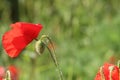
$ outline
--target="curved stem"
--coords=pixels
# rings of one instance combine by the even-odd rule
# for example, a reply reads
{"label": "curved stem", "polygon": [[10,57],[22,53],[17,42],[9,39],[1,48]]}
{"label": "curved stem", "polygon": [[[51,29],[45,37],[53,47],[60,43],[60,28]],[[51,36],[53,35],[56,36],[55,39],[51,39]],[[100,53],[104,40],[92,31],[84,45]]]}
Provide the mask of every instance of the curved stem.
{"label": "curved stem", "polygon": [[[57,60],[55,53],[55,49],[52,41],[48,35],[42,35],[42,38],[41,36],[40,40],[35,39],[39,42],[36,43],[36,52],[40,54],[42,54],[42,52],[43,52],[45,47],[47,47],[47,48],[54,63],[56,67],[60,77],[60,80],[63,80],[63,75],[58,63]],[[51,48],[48,46],[48,42],[50,44]]]}
{"label": "curved stem", "polygon": [[53,51],[52,53],[51,49],[47,46],[47,44],[42,41],[42,42],[47,48],[50,53],[50,55],[53,60],[53,62],[54,62],[56,67],[59,73],[60,79],[61,80],[63,80],[63,75],[58,63],[56,58],[54,46],[53,48],[53,42],[52,44],[51,40],[49,40],[51,45],[52,45]]}

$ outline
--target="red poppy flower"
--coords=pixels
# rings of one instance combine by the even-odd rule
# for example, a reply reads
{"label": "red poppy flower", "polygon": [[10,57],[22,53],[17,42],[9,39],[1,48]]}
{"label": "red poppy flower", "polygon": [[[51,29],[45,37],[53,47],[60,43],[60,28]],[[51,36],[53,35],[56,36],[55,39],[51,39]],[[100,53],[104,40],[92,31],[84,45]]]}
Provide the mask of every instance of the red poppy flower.
{"label": "red poppy flower", "polygon": [[9,66],[8,69],[10,71],[11,75],[11,79],[14,80],[18,80],[18,68],[17,70],[15,66]]}
{"label": "red poppy flower", "polygon": [[11,24],[11,27],[12,29],[4,34],[2,38],[2,43],[5,50],[10,57],[17,57],[20,53],[33,39],[37,38],[38,35],[42,28],[42,25],[40,24],[35,24],[23,22],[16,22],[15,24]]}
{"label": "red poppy flower", "polygon": [[115,65],[106,63],[106,64],[103,65],[100,69],[95,78],[95,80],[119,80],[119,68]]}
{"label": "red poppy flower", "polygon": [[[10,72],[10,74],[11,80],[18,80],[18,69],[14,66],[9,66],[7,70],[11,71]],[[0,66],[0,80],[5,80],[6,76],[6,72],[5,68]]]}

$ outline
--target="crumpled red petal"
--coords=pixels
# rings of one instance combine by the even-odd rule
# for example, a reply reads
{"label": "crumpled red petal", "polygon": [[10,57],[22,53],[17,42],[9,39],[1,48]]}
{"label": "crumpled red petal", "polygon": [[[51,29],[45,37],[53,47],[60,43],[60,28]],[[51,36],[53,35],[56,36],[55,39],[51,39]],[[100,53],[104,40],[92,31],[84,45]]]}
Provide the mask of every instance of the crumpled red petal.
{"label": "crumpled red petal", "polygon": [[2,38],[2,43],[5,50],[10,57],[17,57],[20,53],[33,39],[37,38],[38,35],[42,28],[42,25],[40,24],[35,24],[23,22],[18,22],[16,23],[11,25],[12,29],[12,30],[9,31],[4,34]]}
{"label": "crumpled red petal", "polygon": [[119,80],[120,76],[119,69],[117,66],[114,66],[114,69],[112,73],[112,79],[115,80]]}
{"label": "crumpled red petal", "polygon": [[101,80],[101,77],[100,72],[98,72],[94,80]]}
{"label": "crumpled red petal", "polygon": [[[113,68],[112,75],[112,80],[119,80],[119,68],[115,65],[107,63],[106,63],[101,67],[103,67],[103,71],[105,79],[106,80],[110,80],[110,67],[113,66],[114,70]],[[99,70],[94,80],[103,80],[101,78],[100,71],[101,70]]]}
{"label": "crumpled red petal", "polygon": [[110,73],[109,69],[112,65],[114,68],[112,72],[112,80],[119,80],[119,68],[115,65],[106,63],[105,65],[104,63],[104,68],[103,69],[106,80],[110,80],[109,76],[110,74]]}

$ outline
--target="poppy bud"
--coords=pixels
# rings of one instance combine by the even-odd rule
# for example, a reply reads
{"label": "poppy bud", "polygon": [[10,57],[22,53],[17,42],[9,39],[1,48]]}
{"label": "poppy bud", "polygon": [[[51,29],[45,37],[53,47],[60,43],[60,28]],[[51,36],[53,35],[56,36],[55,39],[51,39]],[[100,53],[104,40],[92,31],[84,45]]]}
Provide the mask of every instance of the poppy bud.
{"label": "poppy bud", "polygon": [[44,52],[45,48],[45,44],[40,40],[38,40],[35,44],[35,51],[40,55]]}

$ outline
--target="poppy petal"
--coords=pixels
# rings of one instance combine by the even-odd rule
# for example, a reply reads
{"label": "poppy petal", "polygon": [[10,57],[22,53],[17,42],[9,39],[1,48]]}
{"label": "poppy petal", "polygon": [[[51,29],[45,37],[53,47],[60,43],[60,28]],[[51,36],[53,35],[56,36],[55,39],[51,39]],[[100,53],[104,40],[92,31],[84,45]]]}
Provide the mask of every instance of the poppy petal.
{"label": "poppy petal", "polygon": [[[109,63],[106,63],[102,66],[103,67],[103,74],[104,74],[104,78],[105,78],[105,80],[110,80],[110,78],[112,78],[112,80],[119,80],[119,68],[116,65],[110,64]],[[100,74],[100,69],[96,76],[94,80],[102,80],[101,78],[102,78],[102,75]],[[112,69],[112,73],[111,73],[111,69]],[[113,69],[112,68],[113,68]]]}
{"label": "poppy petal", "polygon": [[101,77],[100,72],[98,72],[94,80],[101,80]]}
{"label": "poppy petal", "polygon": [[24,39],[25,37],[28,44],[30,42],[37,37],[42,28],[42,25],[40,24],[35,24],[23,22],[16,22],[16,23],[11,25],[12,27],[12,28],[16,29],[16,28],[20,30],[22,31],[20,32],[24,35]]}
{"label": "poppy petal", "polygon": [[17,23],[10,25],[12,26],[12,30],[9,31],[4,34],[2,38],[2,43],[5,50],[10,57],[17,57],[20,53],[31,41],[37,37],[42,28],[42,25],[39,24],[39,25],[34,24],[30,23],[21,22],[17,22]]}

